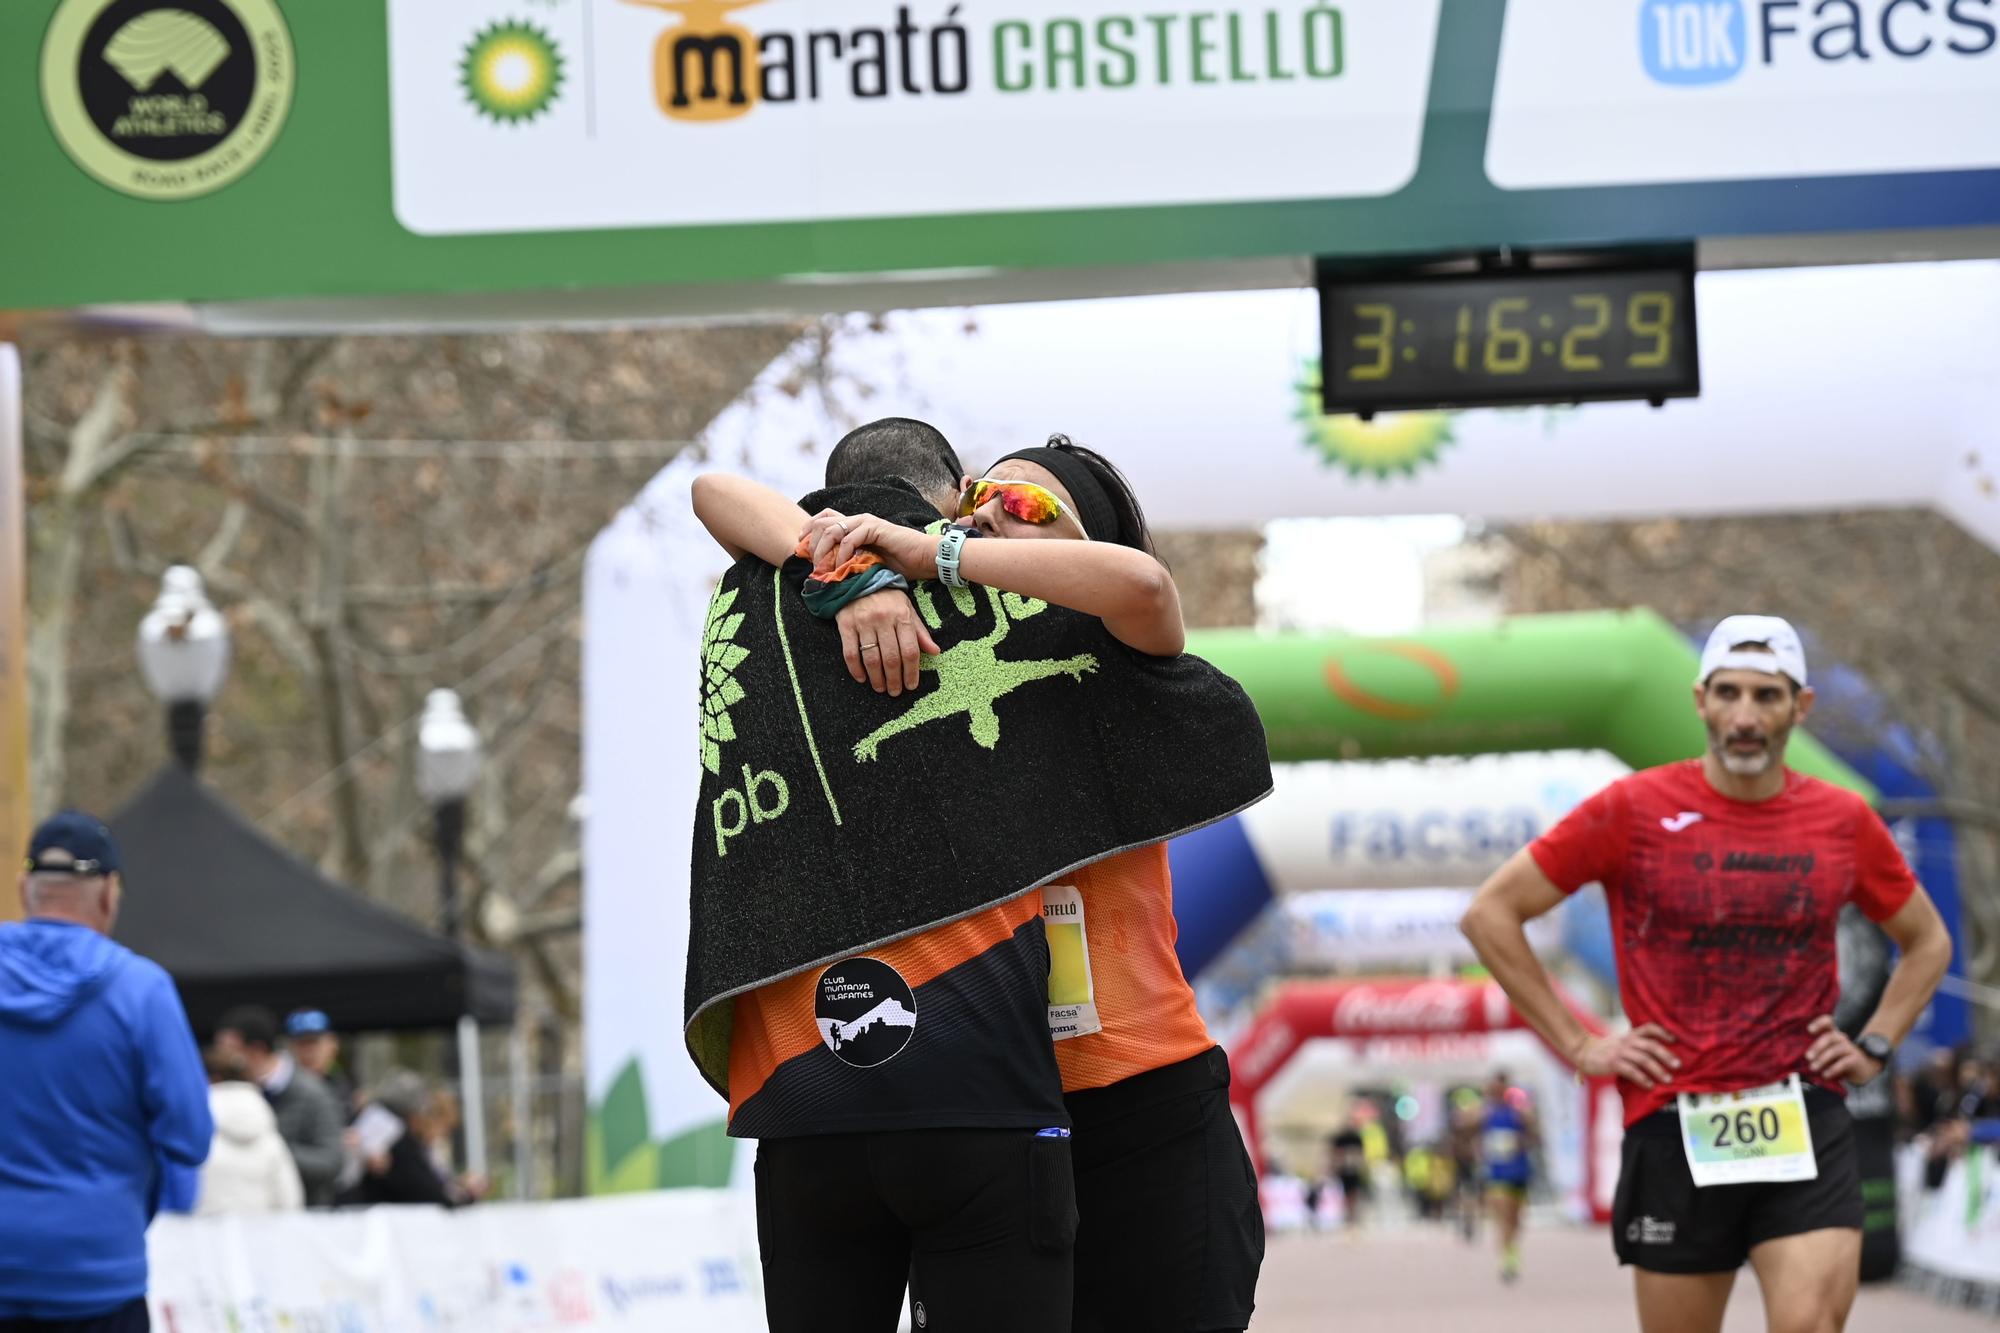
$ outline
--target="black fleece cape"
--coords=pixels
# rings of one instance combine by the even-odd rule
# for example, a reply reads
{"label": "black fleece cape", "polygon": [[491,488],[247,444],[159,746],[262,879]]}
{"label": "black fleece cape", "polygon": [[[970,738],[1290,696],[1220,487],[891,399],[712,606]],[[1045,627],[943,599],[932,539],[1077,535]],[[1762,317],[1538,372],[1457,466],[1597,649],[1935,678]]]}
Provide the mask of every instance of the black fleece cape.
{"label": "black fleece cape", "polygon": [[[725,1097],[735,995],[979,912],[1109,855],[1174,837],[1231,815],[1269,794],[1272,780],[1262,723],[1241,686],[1199,657],[1153,658],[1119,644],[1097,619],[990,589],[921,584],[913,597],[943,653],[924,660],[918,691],[890,699],[848,676],[835,623],[812,617],[801,598],[809,562],[793,558],[781,569],[747,558],[725,575],[711,604],[703,641],[701,788],[694,824],[685,1014],[687,1047],[704,1076]],[[818,492],[802,502],[926,527],[938,517],[907,484],[883,483]]]}

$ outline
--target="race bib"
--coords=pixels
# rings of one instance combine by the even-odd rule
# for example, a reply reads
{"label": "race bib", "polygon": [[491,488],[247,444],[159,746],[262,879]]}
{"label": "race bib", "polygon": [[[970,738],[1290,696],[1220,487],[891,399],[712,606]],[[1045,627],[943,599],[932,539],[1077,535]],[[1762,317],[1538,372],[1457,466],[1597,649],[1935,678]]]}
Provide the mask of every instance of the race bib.
{"label": "race bib", "polygon": [[1678,1099],[1683,1146],[1696,1187],[1759,1182],[1789,1182],[1816,1179],[1817,1167],[1800,1079],[1794,1074],[1786,1082],[1732,1093],[1680,1095]]}
{"label": "race bib", "polygon": [[1102,1029],[1094,997],[1083,894],[1071,886],[1045,886],[1042,891],[1044,925],[1051,959],[1048,1002],[1048,1019],[1052,1040],[1060,1041],[1098,1032]]}

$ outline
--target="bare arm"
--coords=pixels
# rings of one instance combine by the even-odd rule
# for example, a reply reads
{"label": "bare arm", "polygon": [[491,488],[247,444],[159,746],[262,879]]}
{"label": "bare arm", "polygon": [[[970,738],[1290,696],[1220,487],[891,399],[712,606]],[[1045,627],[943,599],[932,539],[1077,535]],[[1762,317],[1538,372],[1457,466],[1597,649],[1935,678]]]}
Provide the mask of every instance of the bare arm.
{"label": "bare arm", "polygon": [[751,554],[776,567],[794,554],[800,530],[808,518],[804,510],[778,492],[758,482],[723,472],[699,475],[693,482],[693,507],[702,524],[734,560]]}
{"label": "bare arm", "polygon": [[1525,924],[1555,908],[1565,896],[1545,875],[1526,849],[1517,852],[1481,887],[1461,921],[1461,929],[1520,1014],[1551,1046],[1581,1072],[1593,1076],[1618,1075],[1646,1087],[1669,1080],[1680,1062],[1667,1048],[1674,1036],[1652,1023],[1620,1036],[1593,1036],[1561,1000],[1526,938]]}
{"label": "bare arm", "polygon": [[[1953,951],[1949,931],[1926,892],[1919,886],[1902,908],[1880,925],[1901,951],[1876,1010],[1864,1026],[1863,1033],[1878,1033],[1897,1045],[1908,1035],[1948,968]],[[1807,1055],[1808,1063],[1819,1073],[1858,1084],[1868,1082],[1881,1073],[1881,1067],[1836,1029],[1829,1015],[1813,1021],[1810,1030],[1818,1035]]]}
{"label": "bare arm", "polygon": [[[860,597],[839,610],[835,618],[842,639],[843,655],[853,679],[894,696],[919,686],[920,654],[940,651],[904,593],[891,589]],[[734,560],[751,554],[775,567],[796,553],[798,534],[807,521],[806,511],[766,485],[724,472],[699,475],[693,483],[693,506],[703,525]]]}
{"label": "bare arm", "polygon": [[[965,543],[958,568],[966,580],[1099,617],[1113,636],[1139,652],[1172,657],[1185,649],[1185,632],[1177,589],[1170,575],[1157,559],[1133,548],[1102,542],[980,539]],[[850,517],[837,554],[842,561],[862,546],[875,550],[886,563],[913,580],[935,579],[938,538],[893,525],[868,515]],[[814,533],[816,541],[825,541],[827,533]]]}

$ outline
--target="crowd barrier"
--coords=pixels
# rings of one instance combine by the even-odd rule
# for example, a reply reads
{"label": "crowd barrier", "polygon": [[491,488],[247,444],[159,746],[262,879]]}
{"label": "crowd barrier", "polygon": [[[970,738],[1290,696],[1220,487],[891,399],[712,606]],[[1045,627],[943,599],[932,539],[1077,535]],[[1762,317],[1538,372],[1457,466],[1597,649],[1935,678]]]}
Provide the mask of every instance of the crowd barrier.
{"label": "crowd barrier", "polygon": [[1902,1252],[1906,1266],[1927,1276],[1979,1289],[1992,1303],[2000,1304],[2000,1149],[1978,1144],[1969,1153],[1952,1164],[1937,1190],[1924,1189],[1924,1157],[1918,1149],[1904,1149],[1897,1168],[1902,1220]]}
{"label": "crowd barrier", "polygon": [[525,1333],[544,1330],[699,1330],[703,1333],[761,1333],[764,1328],[753,1199],[747,1192],[681,1190],[554,1203],[482,1205],[455,1213],[419,1206],[259,1218],[160,1217],[149,1233],[153,1326],[161,1333]]}
{"label": "crowd barrier", "polygon": [[[691,1189],[553,1203],[484,1205],[454,1213],[419,1206],[259,1218],[161,1217],[150,1231],[153,1317],[160,1333],[529,1333],[540,1331],[697,1329],[705,1333],[760,1333],[763,1327],[753,1199],[748,1192]],[[1955,1300],[2000,1299],[2000,1152],[1983,1147],[1953,1165],[1937,1190],[1924,1189],[1922,1153],[1905,1148],[1897,1158],[1903,1261],[1921,1276],[1955,1285]]]}

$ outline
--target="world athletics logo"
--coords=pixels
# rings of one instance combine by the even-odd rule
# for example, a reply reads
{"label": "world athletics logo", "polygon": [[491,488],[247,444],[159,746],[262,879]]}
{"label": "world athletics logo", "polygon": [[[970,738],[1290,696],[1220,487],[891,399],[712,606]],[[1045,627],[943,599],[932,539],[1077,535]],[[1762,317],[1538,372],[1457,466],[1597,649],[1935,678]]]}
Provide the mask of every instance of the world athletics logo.
{"label": "world athletics logo", "polygon": [[1346,26],[1342,10],[1322,0],[1296,10],[1186,12],[1002,21],[976,32],[960,20],[964,4],[952,4],[934,26],[914,20],[911,5],[896,6],[893,24],[757,33],[733,18],[765,0],[624,0],[629,4],[663,11],[679,21],[660,35],[653,50],[653,82],[658,109],[671,120],[711,124],[745,117],[761,104],[788,105],[846,94],[860,101],[926,96],[958,96],[983,86],[1008,94],[1339,79],[1347,69]]}

